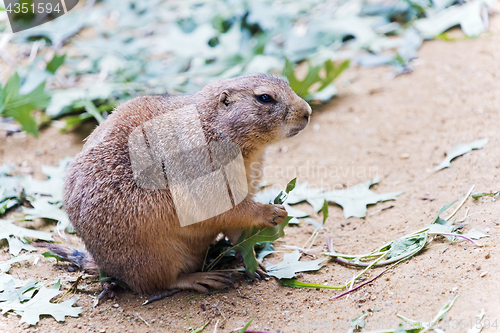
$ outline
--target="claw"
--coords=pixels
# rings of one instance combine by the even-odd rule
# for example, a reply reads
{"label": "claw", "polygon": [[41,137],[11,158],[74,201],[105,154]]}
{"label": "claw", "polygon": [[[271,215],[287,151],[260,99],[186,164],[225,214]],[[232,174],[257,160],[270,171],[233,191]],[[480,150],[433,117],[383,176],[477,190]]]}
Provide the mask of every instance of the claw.
{"label": "claw", "polygon": [[102,301],[115,297],[115,294],[113,290],[115,287],[115,285],[111,283],[105,282],[104,282],[100,285],[102,285],[103,289],[97,297],[94,302],[93,307],[94,307],[98,306],[101,302]]}
{"label": "claw", "polygon": [[151,303],[155,301],[160,300],[164,298],[169,297],[181,291],[180,289],[173,289],[159,295],[154,296],[145,301],[143,304],[144,305]]}

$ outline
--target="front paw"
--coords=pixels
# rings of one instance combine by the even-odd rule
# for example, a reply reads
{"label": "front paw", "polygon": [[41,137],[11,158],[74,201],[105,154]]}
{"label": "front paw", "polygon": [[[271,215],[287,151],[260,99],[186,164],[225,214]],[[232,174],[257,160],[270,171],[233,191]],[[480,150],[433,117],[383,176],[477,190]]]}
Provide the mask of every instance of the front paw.
{"label": "front paw", "polygon": [[288,215],[288,214],[284,206],[279,204],[267,204],[269,205],[265,205],[265,219],[268,227],[272,227],[277,225],[283,223]]}

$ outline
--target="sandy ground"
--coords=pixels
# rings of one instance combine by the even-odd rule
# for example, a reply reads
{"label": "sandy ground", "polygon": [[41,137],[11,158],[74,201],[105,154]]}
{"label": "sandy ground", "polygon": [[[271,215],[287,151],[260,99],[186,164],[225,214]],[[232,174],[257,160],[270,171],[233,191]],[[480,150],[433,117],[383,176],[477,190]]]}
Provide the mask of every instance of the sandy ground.
{"label": "sandy ground", "polygon": [[[500,150],[498,133],[500,100],[499,80],[500,76],[500,16],[494,16],[491,31],[478,39],[426,42],[421,49],[412,74],[394,77],[390,68],[361,69],[351,68],[339,79],[340,96],[329,104],[315,110],[310,126],[299,136],[271,147],[268,153],[265,181],[282,186],[294,176],[315,186],[334,188],[351,186],[379,175],[381,183],[373,188],[376,193],[405,191],[397,200],[370,207],[366,218],[344,220],[340,207],[330,206],[330,216],[306,260],[320,257],[328,236],[333,237],[335,249],[344,253],[362,253],[376,248],[384,243],[421,228],[432,220],[439,208],[463,196],[473,184],[478,192],[500,191]],[[487,198],[478,201],[468,200],[458,216],[471,209],[463,231],[476,230],[488,233],[491,237],[478,241],[488,247],[478,248],[464,241],[450,244],[443,240],[434,241],[424,252],[391,270],[372,283],[339,300],[330,299],[340,291],[286,288],[273,278],[266,281],[249,283],[242,278],[236,278],[237,287],[229,291],[202,296],[187,302],[195,293],[187,291],[143,307],[145,298],[129,292],[118,293],[116,297],[93,309],[92,303],[100,288],[85,281],[77,303],[85,309],[79,318],[68,318],[59,324],[52,318],[43,318],[36,327],[18,326],[19,317],[13,314],[3,316],[0,321],[0,332],[181,332],[210,322],[203,332],[227,332],[242,327],[253,315],[257,316],[249,329],[276,332],[345,332],[351,319],[370,309],[382,308],[366,318],[366,329],[395,328],[400,321],[396,313],[417,320],[430,321],[455,292],[460,294],[444,325],[446,332],[466,332],[475,321],[475,315],[485,308],[485,319],[498,327],[482,330],[488,332],[500,331],[499,264],[500,253],[498,244],[500,207],[493,199]],[[81,141],[90,128],[80,133],[60,134],[55,127],[41,132],[40,139],[12,137],[0,138],[0,163],[17,164],[19,170],[31,170],[40,178],[40,164],[54,165],[66,155],[73,156],[81,149]],[[41,259],[35,264],[15,265],[10,272],[17,278],[49,282],[60,277],[67,286],[79,276],[80,272],[68,272],[68,266]],[[328,261],[326,266],[316,273],[299,275],[299,281],[342,285],[358,271]],[[445,152],[458,143],[485,138],[491,139],[484,149],[475,151],[455,160],[452,167],[433,174],[428,172],[443,159]],[[297,227],[287,227],[285,238],[275,243],[279,252],[288,251],[283,245],[302,246],[314,229],[304,223]],[[78,247],[82,245],[75,236],[69,236],[68,244]],[[277,262],[283,256],[279,253],[267,257],[266,261]],[[8,259],[9,255],[3,250],[0,259]],[[380,272],[380,268],[370,272],[370,278]],[[305,203],[298,208],[311,210]],[[37,223],[42,229],[54,228]],[[291,165],[287,172],[279,171]]]}

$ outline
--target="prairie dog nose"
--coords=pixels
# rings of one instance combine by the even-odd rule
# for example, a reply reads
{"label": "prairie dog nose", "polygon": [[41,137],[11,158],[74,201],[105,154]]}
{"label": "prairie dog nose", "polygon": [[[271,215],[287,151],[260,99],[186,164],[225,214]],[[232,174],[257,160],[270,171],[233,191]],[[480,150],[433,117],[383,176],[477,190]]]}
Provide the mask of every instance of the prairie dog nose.
{"label": "prairie dog nose", "polygon": [[304,100],[305,106],[303,110],[303,113],[304,119],[305,117],[308,121],[312,113],[312,109],[310,105],[306,102]]}
{"label": "prairie dog nose", "polygon": [[307,121],[309,121],[309,119],[312,113],[312,109],[311,107],[306,101],[302,100],[301,107],[297,112],[297,119],[304,119]]}

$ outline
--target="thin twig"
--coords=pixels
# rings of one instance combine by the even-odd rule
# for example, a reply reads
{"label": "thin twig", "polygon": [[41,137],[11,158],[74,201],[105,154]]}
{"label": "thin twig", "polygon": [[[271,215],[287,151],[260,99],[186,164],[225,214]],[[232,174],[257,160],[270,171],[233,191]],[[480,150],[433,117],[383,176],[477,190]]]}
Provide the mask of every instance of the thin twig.
{"label": "thin twig", "polygon": [[349,294],[350,293],[362,287],[363,286],[372,282],[376,279],[382,275],[388,270],[394,267],[398,264],[404,260],[405,259],[402,259],[389,267],[385,269],[380,273],[373,278],[363,283],[358,286],[351,289],[339,295],[335,296],[330,299],[335,300]]}
{"label": "thin twig", "polygon": [[77,279],[67,291],[56,301],[56,303],[60,303],[65,297],[74,292],[76,293],[78,286],[79,282],[82,280],[82,275],[79,275]]}
{"label": "thin twig", "polygon": [[148,327],[152,326],[142,318],[139,314],[140,313],[136,313],[136,314]]}
{"label": "thin twig", "polygon": [[453,212],[444,220],[448,221],[454,216],[463,205],[468,198],[471,194],[475,186],[474,184],[470,189],[467,194],[463,199],[462,201]]}
{"label": "thin twig", "polygon": [[441,235],[445,235],[459,237],[463,238],[471,242],[475,245],[481,247],[483,247],[484,246],[476,242],[470,238],[462,234],[454,233],[434,232],[436,233],[430,232],[429,234]]}

